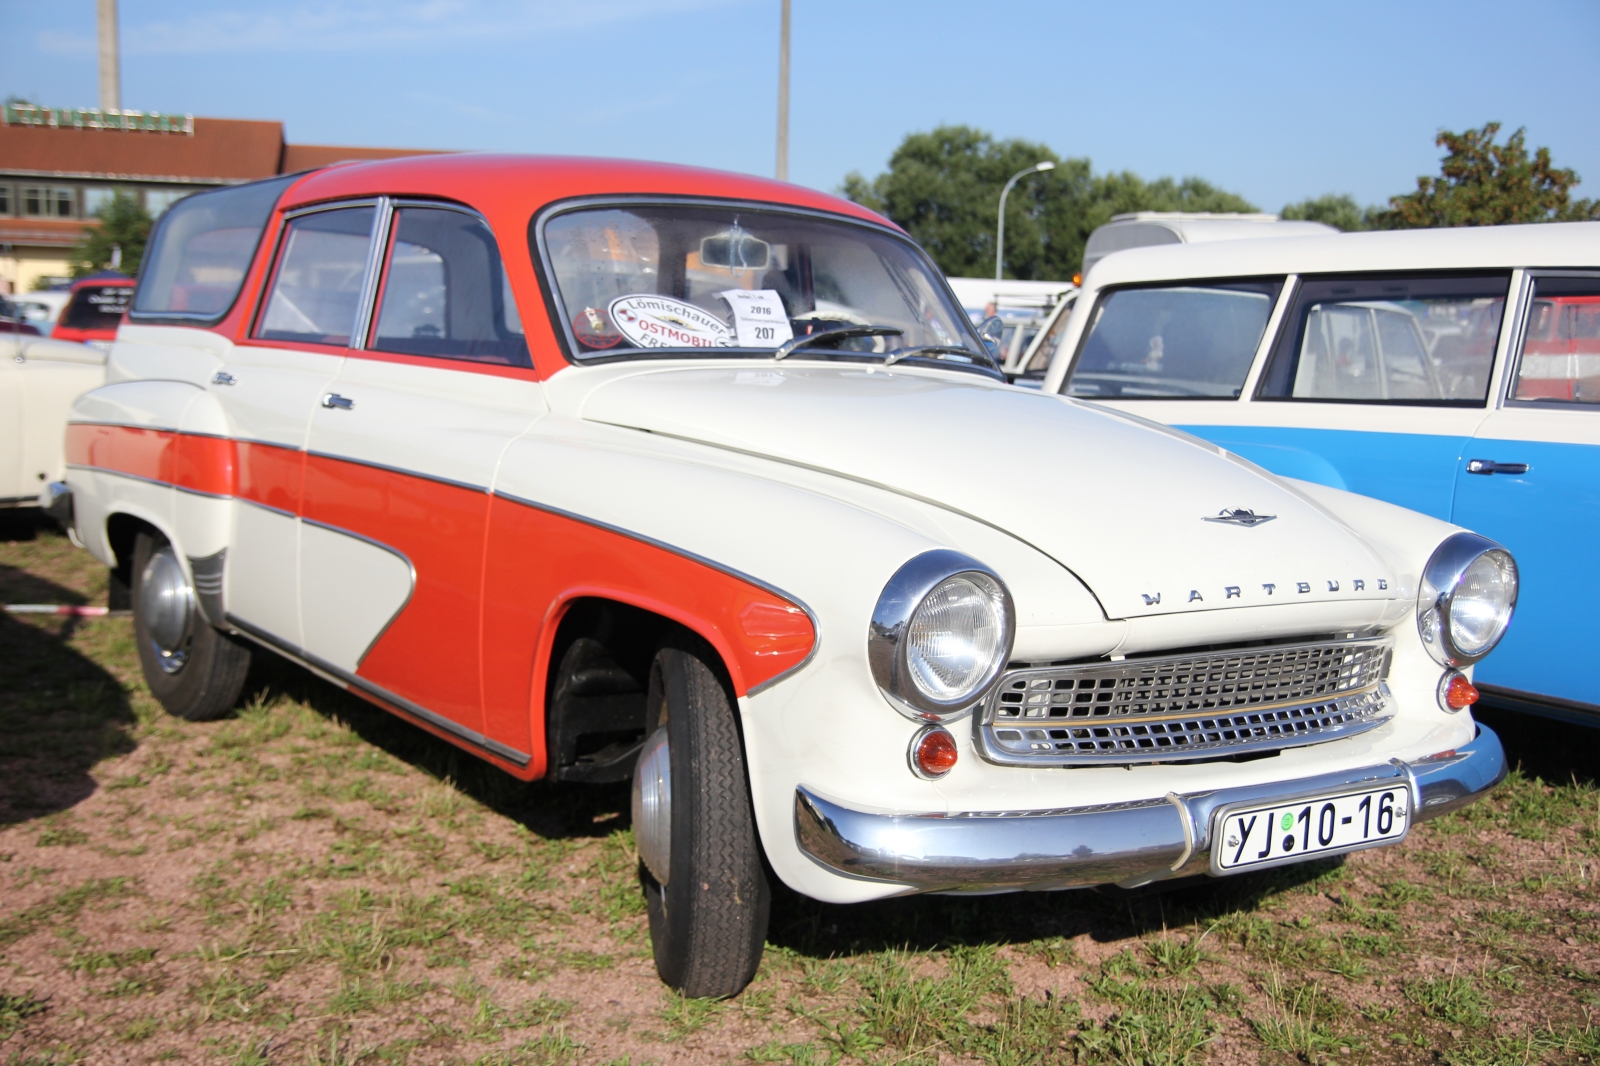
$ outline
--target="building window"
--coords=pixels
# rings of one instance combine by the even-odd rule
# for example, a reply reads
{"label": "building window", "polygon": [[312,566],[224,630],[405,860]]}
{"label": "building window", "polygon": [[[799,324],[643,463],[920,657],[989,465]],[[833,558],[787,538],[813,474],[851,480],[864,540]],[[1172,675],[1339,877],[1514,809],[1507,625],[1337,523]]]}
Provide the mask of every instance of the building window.
{"label": "building window", "polygon": [[152,218],[158,218],[175,202],[190,194],[192,190],[184,189],[147,189],[144,194],[145,208]]}
{"label": "building window", "polygon": [[29,217],[70,219],[76,215],[74,190],[66,188],[24,187],[22,191],[23,214]]}
{"label": "building window", "polygon": [[11,187],[7,185],[0,185],[0,216],[8,216],[14,213],[13,192]]}
{"label": "building window", "polygon": [[97,217],[99,211],[112,202],[118,190],[108,187],[89,187],[84,189],[84,211],[85,217]]}

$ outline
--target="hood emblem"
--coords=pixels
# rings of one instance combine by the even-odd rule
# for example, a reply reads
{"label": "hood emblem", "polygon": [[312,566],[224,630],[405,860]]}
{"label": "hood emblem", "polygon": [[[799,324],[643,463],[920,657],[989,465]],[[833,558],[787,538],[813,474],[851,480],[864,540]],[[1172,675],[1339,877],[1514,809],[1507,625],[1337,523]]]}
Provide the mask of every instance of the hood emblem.
{"label": "hood emblem", "polygon": [[1274,520],[1278,516],[1270,515],[1258,515],[1254,511],[1246,509],[1224,509],[1215,516],[1205,516],[1203,520],[1209,522],[1216,522],[1251,527]]}

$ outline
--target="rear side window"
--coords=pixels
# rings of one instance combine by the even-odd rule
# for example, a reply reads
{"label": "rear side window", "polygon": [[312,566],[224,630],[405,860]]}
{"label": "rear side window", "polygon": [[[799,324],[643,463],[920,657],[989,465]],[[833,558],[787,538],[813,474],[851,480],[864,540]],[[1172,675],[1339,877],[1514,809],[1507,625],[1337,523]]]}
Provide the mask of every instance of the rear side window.
{"label": "rear side window", "polygon": [[256,336],[262,339],[347,346],[350,341],[365,280],[376,207],[366,206],[314,212],[292,218],[286,226],[277,266]]}
{"label": "rear side window", "polygon": [[291,176],[187,196],[163,213],[147,251],[132,309],[131,319],[215,320],[225,314],[236,299],[264,229],[278,198],[296,176]]}
{"label": "rear side window", "polygon": [[63,310],[58,324],[71,329],[106,329],[115,330],[128,306],[133,289],[126,285],[86,285],[75,292]]}
{"label": "rear side window", "polygon": [[531,366],[527,344],[493,234],[479,218],[466,212],[441,208],[399,207],[396,218],[375,332],[370,347],[380,351],[465,360],[508,366]]}
{"label": "rear side window", "polygon": [[1509,273],[1474,276],[1435,276],[1308,278],[1302,283],[1278,339],[1259,393],[1265,399],[1377,403],[1482,405],[1485,401],[1508,291]]}
{"label": "rear side window", "polygon": [[1512,399],[1520,401],[1600,404],[1600,277],[1536,277]]}
{"label": "rear side window", "polygon": [[1239,395],[1261,341],[1282,283],[1275,280],[1203,283],[1110,290],[1099,296],[1065,390],[1070,395],[1091,398],[1235,398]]}

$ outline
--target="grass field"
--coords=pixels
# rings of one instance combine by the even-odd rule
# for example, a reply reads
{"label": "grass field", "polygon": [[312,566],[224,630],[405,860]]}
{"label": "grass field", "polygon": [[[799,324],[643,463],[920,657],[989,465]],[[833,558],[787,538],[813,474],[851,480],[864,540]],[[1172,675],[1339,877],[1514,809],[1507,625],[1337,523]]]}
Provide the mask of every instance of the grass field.
{"label": "grass field", "polygon": [[[0,1063],[486,1063],[1130,1063],[1441,1063],[1457,1066],[1600,1062],[1600,733],[1489,713],[1521,767],[1488,802],[1420,828],[1402,845],[1332,861],[1138,895],[1089,892],[900,900],[851,908],[820,905],[779,890],[763,969],[743,996],[725,1003],[679,999],[658,982],[651,964],[624,789],[521,785],[439,741],[263,653],[236,718],[199,726],[164,716],[141,683],[128,620],[0,619]],[[13,517],[0,528],[0,602],[104,602],[104,571],[46,526]]]}

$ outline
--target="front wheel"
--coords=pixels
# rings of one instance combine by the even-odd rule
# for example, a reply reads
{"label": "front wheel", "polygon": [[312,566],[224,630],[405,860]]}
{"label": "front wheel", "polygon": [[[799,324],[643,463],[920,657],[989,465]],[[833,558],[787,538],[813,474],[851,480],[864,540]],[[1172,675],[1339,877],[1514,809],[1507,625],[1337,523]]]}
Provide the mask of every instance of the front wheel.
{"label": "front wheel", "polygon": [[251,657],[250,650],[209,624],[199,611],[190,578],[172,545],[161,536],[141,532],[135,541],[132,594],[135,636],[144,676],[152,694],[170,714],[195,722],[219,718],[233,708],[245,681]]}
{"label": "front wheel", "polygon": [[713,665],[716,657],[701,641],[686,637],[670,641],[657,654],[651,668],[647,708],[647,741],[635,773],[633,809],[655,962],[661,979],[687,997],[735,996],[752,980],[763,951],[772,897],[762,863],[733,698]]}

